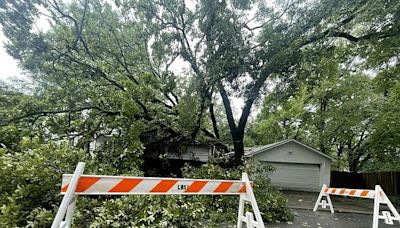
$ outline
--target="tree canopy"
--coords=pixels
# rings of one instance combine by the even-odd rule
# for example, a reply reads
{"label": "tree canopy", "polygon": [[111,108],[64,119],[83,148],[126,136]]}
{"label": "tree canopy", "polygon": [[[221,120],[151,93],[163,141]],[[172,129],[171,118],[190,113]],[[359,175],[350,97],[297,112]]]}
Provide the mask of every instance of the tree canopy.
{"label": "tree canopy", "polygon": [[[2,114],[1,126],[23,121],[47,129],[44,133],[61,136],[73,132],[83,136],[82,141],[89,140],[93,135],[118,130],[114,147],[120,149],[144,147],[161,141],[166,142],[208,139],[233,145],[236,164],[240,164],[244,151],[244,138],[252,107],[266,95],[262,114],[268,125],[258,127],[270,133],[271,138],[290,137],[315,134],[320,141],[316,144],[324,153],[334,140],[351,141],[350,151],[354,150],[356,160],[363,159],[357,152],[372,132],[369,128],[377,117],[373,111],[380,107],[379,94],[370,92],[376,89],[365,71],[374,71],[377,86],[386,97],[391,93],[398,69],[399,5],[398,1],[335,1],[323,0],[315,1],[289,0],[285,1],[227,0],[171,1],[167,0],[69,1],[36,0],[32,1],[0,1],[0,23],[9,41],[6,45],[9,54],[20,61],[21,66],[36,84],[28,98],[21,94],[13,109]],[[231,101],[238,98],[244,99],[244,105],[236,120]],[[226,121],[229,128],[230,140],[226,142],[221,136],[224,132],[222,121]],[[376,129],[381,129],[396,117],[380,118]],[[317,128],[312,131],[298,129],[305,118],[311,121],[306,124]],[[340,135],[331,135],[344,125],[353,129]],[[222,119],[216,109],[221,100],[225,111]],[[48,21],[48,27],[44,29],[37,24],[39,19]],[[275,92],[269,94],[268,87],[279,83]],[[284,121],[283,126],[276,127],[276,121]],[[357,137],[361,139],[359,144],[352,140]],[[388,98],[386,102],[397,102]]]}

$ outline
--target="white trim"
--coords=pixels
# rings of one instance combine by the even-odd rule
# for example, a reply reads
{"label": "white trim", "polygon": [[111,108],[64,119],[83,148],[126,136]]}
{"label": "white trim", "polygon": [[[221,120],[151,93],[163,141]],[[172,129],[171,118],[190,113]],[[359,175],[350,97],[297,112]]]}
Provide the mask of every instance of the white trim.
{"label": "white trim", "polygon": [[[239,180],[210,179],[203,179],[183,178],[172,178],[166,177],[168,178],[158,177],[140,177],[124,176],[120,175],[120,176],[98,175],[88,175],[84,174],[86,175],[81,175],[81,177],[93,177],[97,178],[121,179],[132,179],[151,180],[174,180],[197,181],[205,181],[226,182],[239,183],[243,183],[243,181]],[[71,177],[74,175],[72,174],[63,174],[63,177]]]}
{"label": "white trim", "polygon": [[271,146],[266,145],[265,148],[261,148],[264,146],[259,147],[258,150],[256,148],[253,150],[257,150],[256,152],[250,153],[246,155],[245,153],[244,157],[252,157],[255,155],[268,151],[272,149],[283,145],[288,143],[293,142],[310,150],[334,162],[337,160],[333,158],[332,157],[317,150],[309,146],[294,139],[288,139],[286,140],[285,140],[271,144],[269,145]]}

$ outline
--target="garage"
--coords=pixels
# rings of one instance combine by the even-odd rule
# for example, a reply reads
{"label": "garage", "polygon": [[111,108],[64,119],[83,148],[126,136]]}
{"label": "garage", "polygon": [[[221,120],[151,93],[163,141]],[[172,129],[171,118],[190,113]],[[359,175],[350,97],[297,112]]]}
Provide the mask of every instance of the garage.
{"label": "garage", "polygon": [[304,190],[313,190],[319,188],[319,178],[320,170],[319,165],[311,164],[282,163],[270,162],[269,164],[273,166],[275,170],[270,176],[271,182],[274,186],[286,189],[290,189],[297,190],[299,189]]}
{"label": "garage", "polygon": [[249,148],[246,149],[245,156],[254,161],[260,161],[263,163],[267,163],[274,167],[275,171],[270,175],[272,186],[286,190],[313,191],[319,191],[324,183],[329,186],[330,180],[330,168],[335,159],[325,154],[294,139],[290,139],[259,147]]}

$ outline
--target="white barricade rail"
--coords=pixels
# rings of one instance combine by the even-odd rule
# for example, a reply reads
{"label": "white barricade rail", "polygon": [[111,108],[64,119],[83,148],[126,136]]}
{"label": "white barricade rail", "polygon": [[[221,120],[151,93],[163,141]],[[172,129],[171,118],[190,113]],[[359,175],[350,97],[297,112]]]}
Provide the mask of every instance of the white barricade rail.
{"label": "white barricade rail", "polygon": [[[381,187],[378,185],[375,186],[375,190],[362,190],[358,189],[336,188],[329,188],[325,185],[323,185],[313,210],[315,212],[321,205],[323,209],[329,206],[331,213],[334,213],[332,202],[329,195],[335,195],[355,197],[373,199],[374,201],[373,221],[372,228],[378,228],[379,220],[380,219],[384,220],[385,224],[394,225],[394,221],[398,221],[400,224],[400,216],[398,212],[389,199]],[[382,211],[382,214],[380,214],[380,204],[386,205],[390,211]],[[326,200],[322,198],[325,196]]]}
{"label": "white barricade rail", "polygon": [[[79,162],[74,174],[64,174],[62,179],[61,192],[64,196],[59,209],[53,222],[52,228],[66,227],[70,227],[72,223],[72,218],[75,207],[76,199],[78,195],[240,195],[239,204],[237,227],[242,228],[244,222],[247,228],[265,228],[255,197],[252,188],[252,182],[250,182],[247,174],[243,172],[241,180],[218,180],[196,179],[168,178],[137,177],[117,176],[91,175],[82,175],[84,169],[85,163]],[[248,212],[244,213],[245,202],[249,202],[254,213]]]}

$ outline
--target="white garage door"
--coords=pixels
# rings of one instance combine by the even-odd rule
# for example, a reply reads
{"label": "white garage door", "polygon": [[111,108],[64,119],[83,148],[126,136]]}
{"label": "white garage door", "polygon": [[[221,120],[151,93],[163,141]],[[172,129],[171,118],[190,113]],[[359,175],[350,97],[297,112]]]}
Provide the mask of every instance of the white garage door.
{"label": "white garage door", "polygon": [[273,186],[280,187],[284,189],[301,190],[320,190],[319,182],[320,184],[320,170],[319,165],[308,164],[286,163],[278,163],[268,162],[277,169],[270,175],[271,181]]}

